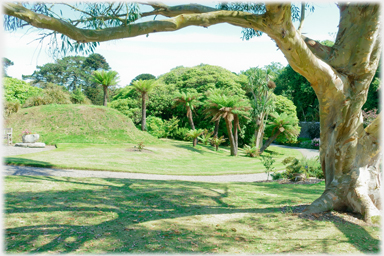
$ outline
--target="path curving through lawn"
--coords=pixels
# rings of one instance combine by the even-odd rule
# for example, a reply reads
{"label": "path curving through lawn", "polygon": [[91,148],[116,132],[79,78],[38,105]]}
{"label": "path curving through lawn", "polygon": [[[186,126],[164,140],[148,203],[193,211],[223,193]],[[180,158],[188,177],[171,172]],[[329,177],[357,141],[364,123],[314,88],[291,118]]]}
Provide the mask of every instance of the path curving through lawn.
{"label": "path curving through lawn", "polygon": [[[87,177],[110,178],[130,179],[147,180],[174,180],[187,181],[210,182],[251,182],[267,180],[267,173],[248,174],[228,175],[206,176],[167,175],[147,174],[120,172],[102,171],[82,170],[66,169],[44,168],[37,167],[17,166],[5,165],[3,175],[19,175],[42,176],[78,177]],[[38,152],[39,149],[27,149],[28,153],[25,149],[19,149],[15,147],[5,147],[5,155],[14,155]],[[280,147],[289,148],[300,151],[305,157],[314,157],[319,155],[319,151],[312,149],[296,148],[279,145],[273,145]],[[54,147],[50,148],[54,150]],[[271,179],[270,175],[269,179]]]}

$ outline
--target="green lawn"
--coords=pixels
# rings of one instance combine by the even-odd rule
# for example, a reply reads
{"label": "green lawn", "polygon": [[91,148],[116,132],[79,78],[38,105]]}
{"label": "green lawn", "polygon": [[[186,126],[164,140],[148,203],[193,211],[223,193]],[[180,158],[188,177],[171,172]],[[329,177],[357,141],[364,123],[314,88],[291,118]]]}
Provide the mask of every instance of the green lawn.
{"label": "green lawn", "polygon": [[152,181],[121,179],[77,178],[33,176],[6,176],[4,182],[5,202],[4,209],[5,249],[7,253],[179,253],[239,253],[256,254],[279,253],[314,253],[337,254],[378,253],[380,242],[380,228],[371,226],[360,226],[343,220],[343,214],[332,212],[328,214],[329,218],[319,219],[302,218],[292,212],[296,205],[308,204],[318,197],[324,189],[324,183],[309,185],[281,185],[275,182],[267,183],[214,183],[171,181]]}
{"label": "green lawn", "polygon": [[[241,174],[257,173],[264,172],[264,167],[261,162],[260,158],[254,158],[246,157],[241,149],[237,157],[230,156],[229,148],[221,148],[217,153],[212,146],[197,145],[194,149],[191,142],[187,142],[171,140],[166,140],[159,144],[152,144],[145,147],[149,152],[137,152],[127,151],[127,149],[134,149],[135,144],[103,144],[67,143],[57,144],[58,148],[54,150],[37,153],[6,157],[5,162],[9,164],[62,168],[87,169],[92,170],[106,170],[124,172],[128,172],[177,175],[208,175]],[[291,156],[301,158],[302,154],[295,150],[271,146],[267,149],[266,154],[271,154],[276,161],[274,165],[277,170],[284,169],[284,165],[280,162],[285,158]]]}

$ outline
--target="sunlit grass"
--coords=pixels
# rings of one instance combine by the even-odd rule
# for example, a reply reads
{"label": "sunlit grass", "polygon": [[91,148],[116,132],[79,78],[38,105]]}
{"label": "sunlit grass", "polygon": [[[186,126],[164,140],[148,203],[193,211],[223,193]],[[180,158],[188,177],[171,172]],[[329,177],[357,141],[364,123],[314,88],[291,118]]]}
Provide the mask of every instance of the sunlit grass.
{"label": "sunlit grass", "polygon": [[272,183],[209,183],[174,181],[153,181],[91,178],[36,177],[30,176],[6,176],[5,181],[5,205],[4,209],[5,247],[7,253],[147,253],[151,252],[160,253],[240,253],[255,254],[278,253],[325,253],[338,254],[379,253],[380,231],[378,227],[360,226],[336,218],[321,221],[302,218],[288,211],[283,212],[282,207],[310,203],[320,195],[324,188],[324,183],[309,185],[295,185]]}
{"label": "sunlit grass", "polygon": [[[212,175],[235,174],[247,174],[264,172],[265,170],[260,158],[254,158],[246,157],[241,149],[237,157],[230,156],[229,148],[223,147],[217,152],[212,146],[197,145],[196,147],[192,147],[192,143],[172,140],[167,140],[159,144],[145,145],[146,151],[126,151],[134,149],[137,144],[99,144],[69,143],[57,144],[58,149],[38,153],[14,156],[5,158],[5,162],[9,164],[45,167],[66,168],[96,170],[106,170],[124,172],[183,175]],[[284,169],[284,165],[281,163],[283,159],[290,156],[301,158],[301,153],[295,150],[270,146],[265,153],[270,155],[276,160],[274,166],[278,170]]]}

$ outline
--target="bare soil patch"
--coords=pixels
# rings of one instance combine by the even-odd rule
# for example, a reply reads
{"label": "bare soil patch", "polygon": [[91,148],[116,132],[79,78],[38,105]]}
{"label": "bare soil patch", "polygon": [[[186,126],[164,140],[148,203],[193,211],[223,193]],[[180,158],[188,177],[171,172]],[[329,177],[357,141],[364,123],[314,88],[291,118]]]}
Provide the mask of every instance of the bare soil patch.
{"label": "bare soil patch", "polygon": [[124,150],[128,152],[132,152],[147,153],[153,153],[152,151],[144,149],[140,150],[137,148],[128,148]]}
{"label": "bare soil patch", "polygon": [[278,182],[280,184],[313,184],[318,183],[324,181],[324,179],[322,179],[310,178],[305,180],[299,181],[293,181],[286,179],[275,180],[271,180],[255,181],[256,182],[261,182],[259,183],[268,182]]}
{"label": "bare soil patch", "polygon": [[302,205],[290,206],[285,206],[280,209],[284,213],[289,213],[300,218],[311,220],[324,221],[331,221],[331,222],[344,224],[348,223],[352,223],[361,226],[375,226],[380,227],[380,225],[374,224],[370,224],[364,221],[363,217],[361,214],[349,212],[344,212],[330,211],[319,213],[315,213],[308,215],[299,215],[311,204],[306,204]]}

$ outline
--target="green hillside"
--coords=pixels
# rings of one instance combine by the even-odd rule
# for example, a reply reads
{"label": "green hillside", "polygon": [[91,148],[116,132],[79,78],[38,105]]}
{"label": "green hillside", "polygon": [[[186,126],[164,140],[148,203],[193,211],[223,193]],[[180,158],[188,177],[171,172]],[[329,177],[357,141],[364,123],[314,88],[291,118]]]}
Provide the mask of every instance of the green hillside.
{"label": "green hillside", "polygon": [[147,144],[160,143],[160,141],[145,132],[139,131],[134,125],[131,120],[117,110],[101,106],[72,104],[62,105],[52,104],[22,109],[5,120],[5,127],[13,127],[13,143],[21,142],[21,132],[27,129],[40,135],[39,142],[43,142],[49,145],[53,145],[57,143],[136,143],[142,141]]}

